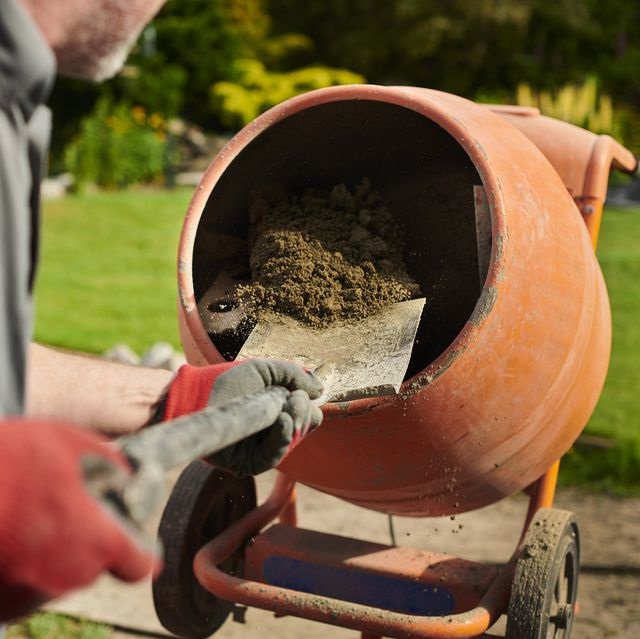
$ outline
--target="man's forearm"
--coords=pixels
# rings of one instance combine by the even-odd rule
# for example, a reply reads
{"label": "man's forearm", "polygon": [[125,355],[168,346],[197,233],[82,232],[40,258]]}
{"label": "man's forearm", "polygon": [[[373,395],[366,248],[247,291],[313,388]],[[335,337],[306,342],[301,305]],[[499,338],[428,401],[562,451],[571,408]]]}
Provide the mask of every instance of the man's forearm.
{"label": "man's forearm", "polygon": [[109,434],[115,435],[133,431],[148,423],[159,401],[174,375],[170,371],[125,365],[89,356],[59,351],[32,343],[30,348],[27,381],[27,415],[32,418],[42,418],[72,422]]}

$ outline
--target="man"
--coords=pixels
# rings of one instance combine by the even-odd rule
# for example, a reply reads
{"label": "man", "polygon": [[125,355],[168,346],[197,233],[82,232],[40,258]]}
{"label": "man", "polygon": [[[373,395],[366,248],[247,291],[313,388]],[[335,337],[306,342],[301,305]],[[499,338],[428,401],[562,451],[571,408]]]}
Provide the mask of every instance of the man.
{"label": "man", "polygon": [[165,0],[0,0],[0,622],[25,614],[50,598],[87,584],[105,570],[127,581],[142,579],[158,561],[152,552],[139,543],[127,525],[90,496],[83,481],[82,462],[87,457],[99,456],[130,473],[127,461],[94,432],[117,435],[217,404],[275,385],[285,386],[291,392],[278,420],[266,430],[212,456],[210,462],[240,475],[257,473],[276,465],[302,430],[321,421],[321,412],[309,401],[322,393],[318,380],[293,363],[262,361],[204,367],[184,366],[175,377],[170,372],[126,366],[87,357],[62,353],[29,343],[31,332],[31,297],[37,249],[40,178],[49,138],[49,114],[44,104],[52,85],[56,68],[63,74],[101,81],[117,72],[143,27],[161,7]]}

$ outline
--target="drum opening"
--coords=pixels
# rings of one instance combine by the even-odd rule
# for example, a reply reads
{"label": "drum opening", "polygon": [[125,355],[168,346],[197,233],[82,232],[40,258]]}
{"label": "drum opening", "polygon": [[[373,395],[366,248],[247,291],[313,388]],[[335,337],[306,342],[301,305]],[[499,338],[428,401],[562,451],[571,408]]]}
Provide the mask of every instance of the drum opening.
{"label": "drum opening", "polygon": [[[487,276],[491,248],[491,221],[480,177],[468,154],[448,132],[427,117],[403,106],[378,101],[348,100],[318,105],[296,113],[266,128],[239,153],[217,182],[203,211],[195,240],[193,260],[194,288],[202,318],[215,347],[228,359],[232,359],[242,344],[243,310],[232,302],[234,281],[249,277],[247,245],[249,195],[258,184],[275,183],[292,193],[299,193],[310,187],[329,189],[340,182],[352,188],[366,177],[380,194],[402,229],[405,239],[404,257],[409,272],[417,281],[427,299],[407,376],[412,376],[430,364],[453,342],[473,312]],[[217,282],[216,294],[211,297],[211,283]]]}

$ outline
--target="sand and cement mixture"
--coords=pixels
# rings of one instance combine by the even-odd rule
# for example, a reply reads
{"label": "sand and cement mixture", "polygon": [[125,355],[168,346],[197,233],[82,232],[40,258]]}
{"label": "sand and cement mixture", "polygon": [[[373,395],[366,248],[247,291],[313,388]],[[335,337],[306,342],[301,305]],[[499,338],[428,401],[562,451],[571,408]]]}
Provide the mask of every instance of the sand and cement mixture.
{"label": "sand and cement mixture", "polygon": [[314,327],[322,328],[338,320],[357,320],[368,316],[393,303],[420,296],[419,286],[408,274],[402,257],[403,241],[400,229],[379,195],[366,179],[351,190],[342,183],[329,190],[308,189],[301,195],[289,195],[280,187],[269,185],[255,190],[250,197],[250,230],[249,237],[252,283],[241,287],[238,292],[258,311],[268,310],[292,316]]}

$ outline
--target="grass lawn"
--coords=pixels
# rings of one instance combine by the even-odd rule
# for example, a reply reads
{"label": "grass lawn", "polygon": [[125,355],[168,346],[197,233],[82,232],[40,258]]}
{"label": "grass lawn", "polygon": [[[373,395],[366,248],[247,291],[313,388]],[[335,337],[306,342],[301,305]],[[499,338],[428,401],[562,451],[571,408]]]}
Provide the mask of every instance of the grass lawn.
{"label": "grass lawn", "polygon": [[9,627],[7,633],[7,639],[109,639],[113,633],[111,627],[84,620],[77,620],[60,614],[44,612],[36,614],[15,625]]}
{"label": "grass lawn", "polygon": [[604,215],[598,251],[599,260],[607,283],[613,313],[613,354],[604,391],[585,433],[611,439],[612,448],[574,447],[562,462],[561,479],[563,483],[587,484],[613,490],[618,493],[640,493],[640,385],[639,380],[640,358],[640,210],[619,210],[608,208]]}
{"label": "grass lawn", "polygon": [[190,188],[171,191],[136,191],[89,194],[45,202],[42,220],[42,244],[40,266],[36,289],[36,340],[53,345],[99,354],[119,342],[125,342],[140,354],[156,341],[166,341],[179,346],[176,307],[176,268],[178,236],[191,193]]}
{"label": "grass lawn", "polygon": [[[172,191],[136,191],[89,194],[45,203],[43,218],[43,241],[41,265],[37,288],[36,338],[42,342],[67,348],[99,353],[119,342],[126,342],[139,354],[159,339],[179,346],[176,317],[176,258],[178,235],[191,193],[187,189]],[[608,209],[604,217],[598,254],[607,281],[613,310],[614,332],[614,352],[606,387],[599,405],[587,429],[587,433],[607,438],[614,444],[608,449],[577,445],[563,460],[561,478],[563,483],[585,483],[622,492],[640,492],[640,385],[637,378],[640,365],[640,212]]]}

